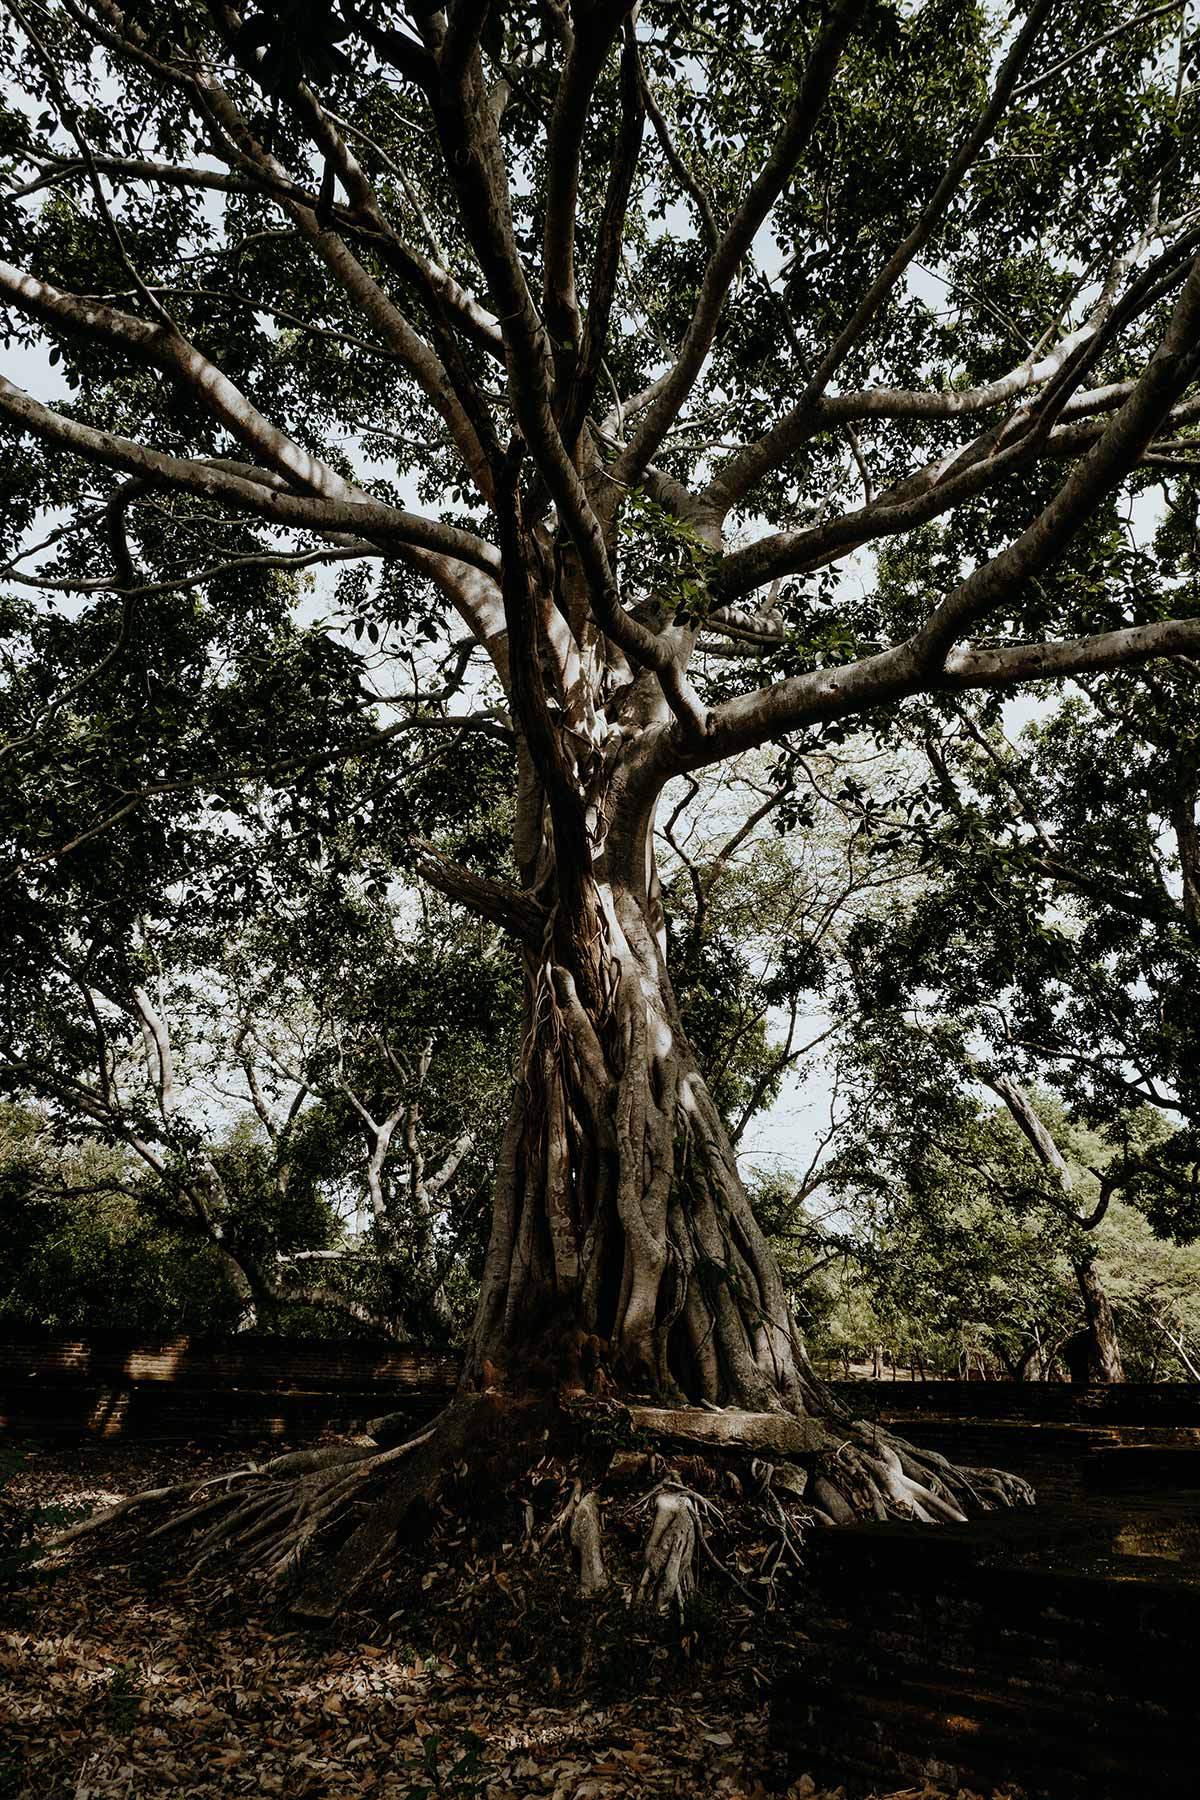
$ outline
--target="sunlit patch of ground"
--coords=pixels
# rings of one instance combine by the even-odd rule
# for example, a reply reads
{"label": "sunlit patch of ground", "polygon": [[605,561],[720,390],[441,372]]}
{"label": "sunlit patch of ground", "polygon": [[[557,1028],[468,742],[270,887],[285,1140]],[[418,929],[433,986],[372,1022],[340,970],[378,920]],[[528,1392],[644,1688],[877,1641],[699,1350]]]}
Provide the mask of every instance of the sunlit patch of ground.
{"label": "sunlit patch of ground", "polygon": [[[0,1800],[208,1800],[208,1796],[279,1795],[291,1800],[367,1795],[376,1800],[516,1800],[614,1800],[627,1796],[688,1796],[690,1800],[766,1800],[755,1772],[763,1767],[765,1709],[726,1706],[714,1692],[651,1694],[598,1706],[576,1692],[540,1692],[520,1668],[470,1654],[458,1662],[414,1651],[405,1618],[376,1622],[364,1613],[344,1622],[336,1640],[275,1628],[244,1604],[72,1561],[20,1574],[0,1595]],[[139,1487],[210,1475],[245,1462],[244,1452],[213,1457],[187,1451],[98,1448],[31,1456],[7,1494],[25,1504],[72,1507],[84,1499],[108,1503]],[[807,1778],[789,1790],[796,1796],[817,1795]]]}

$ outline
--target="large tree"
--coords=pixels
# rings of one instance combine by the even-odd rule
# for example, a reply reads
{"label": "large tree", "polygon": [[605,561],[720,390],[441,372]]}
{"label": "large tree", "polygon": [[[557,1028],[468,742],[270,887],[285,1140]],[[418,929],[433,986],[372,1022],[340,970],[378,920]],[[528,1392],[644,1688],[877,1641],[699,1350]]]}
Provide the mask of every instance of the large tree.
{"label": "large tree", "polygon": [[[427,882],[512,933],[525,957],[525,1042],[497,1171],[493,1227],[464,1381],[477,1387],[588,1379],[649,1399],[818,1417],[825,1406],[672,991],[653,841],[656,808],[672,781],[758,747],[803,748],[860,722],[883,735],[915,696],[1021,685],[1196,653],[1200,621],[1174,588],[1128,591],[1111,565],[1116,509],[1192,454],[1200,339],[1191,52],[1175,8],[1035,3],[1021,16],[939,0],[912,10],[867,0],[811,8],[624,0],[288,5],[245,14],[226,0],[132,10],[110,0],[10,1],[4,33],[9,168],[0,285],[9,341],[62,360],[70,393],[54,401],[49,373],[0,381],[18,581],[81,598],[96,629],[60,687],[19,666],[27,723],[8,746],[33,801],[12,819],[27,904],[107,832],[144,844],[182,795],[302,781],[411,733],[508,753],[512,857],[503,875],[411,830],[405,856]],[[224,701],[225,664],[210,646],[203,729],[179,690],[150,698],[138,752],[91,732],[58,786],[38,748],[67,730],[160,608],[234,621],[278,602],[268,573],[340,564],[344,602],[369,646],[390,633],[389,723],[302,695],[297,747],[280,746],[252,682]],[[943,1517],[1004,1481],[971,1482],[843,1435],[812,1487],[828,1517],[891,1506]],[[873,584],[874,547],[912,533],[919,579]],[[383,822],[396,797],[383,773],[372,806]],[[421,634],[453,660],[433,679]]]}

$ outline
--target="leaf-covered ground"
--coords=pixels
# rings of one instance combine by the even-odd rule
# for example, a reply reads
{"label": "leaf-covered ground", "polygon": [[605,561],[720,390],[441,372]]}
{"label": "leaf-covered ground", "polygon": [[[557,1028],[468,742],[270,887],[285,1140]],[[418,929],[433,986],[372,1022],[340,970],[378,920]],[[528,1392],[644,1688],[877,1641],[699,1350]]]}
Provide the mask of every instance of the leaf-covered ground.
{"label": "leaf-covered ground", "polygon": [[[426,1617],[408,1581],[380,1585],[368,1609],[349,1614],[323,1636],[289,1629],[253,1596],[182,1586],[152,1560],[119,1574],[78,1556],[36,1569],[13,1541],[35,1507],[43,1534],[68,1518],[145,1486],[207,1475],[245,1463],[245,1453],[95,1447],[27,1455],[2,1493],[10,1543],[0,1554],[0,1800],[180,1800],[193,1796],[279,1795],[291,1800],[360,1795],[401,1800],[547,1796],[562,1800],[671,1795],[761,1800],[767,1795],[765,1684],[750,1639],[737,1643],[736,1679],[714,1681],[702,1660],[658,1665],[662,1647],[632,1633],[623,1649],[619,1615],[611,1614],[598,1655],[646,1668],[643,1692],[623,1692],[620,1668],[585,1683],[571,1669],[571,1648],[544,1631],[537,1655],[519,1661],[506,1648],[521,1635],[459,1630],[453,1652],[435,1615],[452,1611],[458,1625],[470,1610],[468,1584],[480,1615],[549,1621],[496,1560],[478,1557],[449,1517],[429,1535]],[[555,1590],[571,1582],[565,1565],[547,1570]],[[802,1776],[788,1795],[818,1796],[812,1780]]]}

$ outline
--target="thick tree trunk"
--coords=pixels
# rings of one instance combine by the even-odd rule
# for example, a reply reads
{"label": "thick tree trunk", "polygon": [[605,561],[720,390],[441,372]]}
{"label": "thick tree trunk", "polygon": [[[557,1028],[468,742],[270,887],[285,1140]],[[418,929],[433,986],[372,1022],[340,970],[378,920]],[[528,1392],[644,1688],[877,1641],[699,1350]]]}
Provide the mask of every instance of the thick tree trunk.
{"label": "thick tree trunk", "polygon": [[[143,1506],[168,1512],[151,1535],[188,1531],[190,1566],[198,1571],[218,1557],[268,1586],[290,1584],[301,1616],[329,1621],[395,1551],[397,1534],[413,1509],[431,1505],[448,1471],[466,1459],[544,1463],[550,1437],[567,1460],[577,1457],[576,1431],[600,1395],[631,1429],[700,1465],[787,1529],[786,1504],[802,1503],[804,1522],[829,1527],[860,1518],[961,1522],[974,1512],[1033,1501],[1027,1484],[998,1470],[961,1468],[895,1437],[876,1421],[850,1418],[819,1385],[789,1311],[779,1267],[753,1216],[727,1133],[685,1034],[665,964],[654,884],[590,877],[560,882],[538,949],[527,948],[527,1026],[523,1057],[497,1171],[492,1234],[460,1394],[436,1423],[391,1447],[337,1446],[250,1467],[220,1484],[156,1490],[97,1518],[90,1530],[144,1528]],[[624,1460],[656,1483],[642,1503],[655,1503],[639,1592],[655,1606],[683,1606],[701,1543],[707,1500],[641,1450]],[[542,1538],[567,1532],[589,1595],[607,1585],[599,1493],[585,1490],[576,1472],[572,1500]],[[650,858],[640,848],[620,865],[645,871]],[[601,1482],[621,1479],[612,1454]]]}
{"label": "thick tree trunk", "polygon": [[467,1372],[475,1382],[621,1390],[675,1404],[686,1401],[754,1410],[823,1411],[819,1386],[789,1312],[778,1265],[752,1214],[729,1138],[681,1024],[658,937],[636,896],[612,890],[602,895],[601,1005],[584,1005],[583,982],[560,954],[530,960],[527,1035],[522,1068],[499,1165],[494,1223]]}

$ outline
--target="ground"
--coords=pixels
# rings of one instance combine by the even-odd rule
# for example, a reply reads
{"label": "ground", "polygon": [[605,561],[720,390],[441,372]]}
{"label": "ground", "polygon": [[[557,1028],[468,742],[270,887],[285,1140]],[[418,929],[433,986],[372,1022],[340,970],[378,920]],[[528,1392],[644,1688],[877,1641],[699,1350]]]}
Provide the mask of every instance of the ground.
{"label": "ground", "polygon": [[[579,1604],[561,1544],[541,1554],[544,1579],[523,1585],[499,1559],[466,1538],[458,1516],[445,1508],[411,1559],[385,1574],[363,1605],[320,1634],[297,1629],[216,1583],[183,1588],[150,1559],[116,1574],[101,1561],[74,1557],[34,1570],[25,1551],[0,1552],[0,1800],[187,1800],[246,1794],[315,1800],[365,1794],[376,1800],[525,1800],[616,1800],[617,1796],[766,1797],[773,1794],[765,1738],[770,1635],[756,1629],[750,1596],[741,1611],[720,1607],[720,1632],[700,1606],[668,1642],[614,1598],[595,1639],[596,1668],[583,1680],[569,1630]],[[97,1446],[26,1454],[3,1491],[9,1521],[42,1507],[40,1529],[149,1485],[207,1477],[244,1464],[247,1453]],[[785,1791],[796,1797],[820,1793],[806,1776]],[[641,1692],[619,1691],[628,1675]]]}

